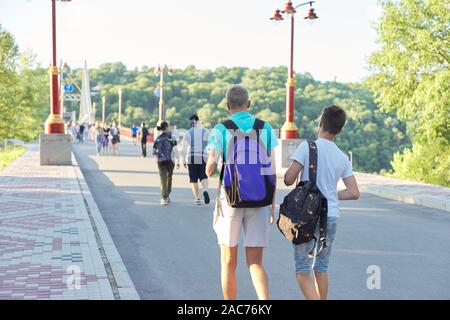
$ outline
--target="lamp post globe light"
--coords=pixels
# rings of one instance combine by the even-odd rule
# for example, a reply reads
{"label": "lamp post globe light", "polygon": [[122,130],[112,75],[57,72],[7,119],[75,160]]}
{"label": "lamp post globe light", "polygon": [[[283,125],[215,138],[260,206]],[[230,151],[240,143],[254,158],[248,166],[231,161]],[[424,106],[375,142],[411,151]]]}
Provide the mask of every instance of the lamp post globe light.
{"label": "lamp post globe light", "polygon": [[270,19],[275,22],[278,23],[284,20],[283,14],[290,16],[291,25],[290,48],[290,60],[288,72],[288,79],[286,85],[286,120],[280,131],[280,139],[298,139],[299,134],[297,126],[295,125],[294,118],[295,102],[294,98],[295,90],[295,85],[293,65],[294,51],[294,17],[296,13],[296,9],[302,6],[309,5],[310,7],[308,13],[303,19],[313,20],[318,18],[314,11],[312,5],[315,1],[304,2],[294,6],[290,0],[285,5],[284,10],[276,9],[273,16]]}
{"label": "lamp post globe light", "polygon": [[[52,62],[49,69],[50,79],[50,113],[44,125],[45,133],[41,133],[39,137],[40,147],[40,165],[71,165],[71,140],[70,135],[65,134],[65,127],[61,112],[61,98],[59,92],[60,83],[59,78],[60,71],[57,67],[56,44],[56,0],[51,0],[52,12]],[[62,2],[69,2],[72,0],[58,0]]]}

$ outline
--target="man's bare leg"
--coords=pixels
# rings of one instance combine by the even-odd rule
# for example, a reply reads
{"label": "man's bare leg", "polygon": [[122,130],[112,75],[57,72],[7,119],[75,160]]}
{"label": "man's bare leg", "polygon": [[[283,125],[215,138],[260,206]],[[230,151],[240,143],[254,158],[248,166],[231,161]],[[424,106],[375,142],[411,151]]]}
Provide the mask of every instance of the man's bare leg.
{"label": "man's bare leg", "polygon": [[223,295],[225,300],[236,300],[237,296],[236,276],[237,258],[237,246],[233,247],[228,247],[220,244],[221,254],[221,279],[222,289]]}
{"label": "man's bare leg", "polygon": [[267,274],[264,268],[262,263],[263,253],[263,247],[246,247],[246,255],[247,263],[251,276],[253,284],[257,294],[259,300],[268,300],[269,296],[268,291],[268,279]]}
{"label": "man's bare leg", "polygon": [[192,183],[192,191],[196,200],[199,199],[200,199],[199,194],[199,186],[197,182],[196,183]]}

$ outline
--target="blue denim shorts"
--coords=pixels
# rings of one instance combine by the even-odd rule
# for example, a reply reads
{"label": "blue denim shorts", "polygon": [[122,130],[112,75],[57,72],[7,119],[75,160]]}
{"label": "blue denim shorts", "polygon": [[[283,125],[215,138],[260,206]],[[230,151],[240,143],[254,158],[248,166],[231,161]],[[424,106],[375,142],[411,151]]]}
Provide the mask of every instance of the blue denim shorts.
{"label": "blue denim shorts", "polygon": [[[335,236],[337,225],[338,217],[328,217],[326,242],[327,246],[314,258],[309,257],[309,252],[313,249],[314,243],[314,239],[306,243],[298,245],[293,245],[294,251],[295,269],[296,273],[309,273],[313,269],[317,272],[327,272],[328,268],[329,260],[331,254],[332,246]],[[318,251],[319,241],[317,241],[317,245],[314,251]],[[318,229],[316,236],[319,240]]]}

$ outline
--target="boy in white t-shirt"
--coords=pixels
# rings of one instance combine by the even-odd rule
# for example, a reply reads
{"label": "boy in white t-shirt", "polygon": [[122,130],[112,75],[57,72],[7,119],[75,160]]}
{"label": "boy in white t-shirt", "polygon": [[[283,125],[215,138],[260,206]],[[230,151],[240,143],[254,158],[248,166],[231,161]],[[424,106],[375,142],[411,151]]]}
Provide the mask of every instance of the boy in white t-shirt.
{"label": "boy in white t-shirt", "polygon": [[[318,130],[318,138],[316,142],[318,154],[317,161],[317,185],[322,194],[327,198],[328,206],[327,237],[326,241],[327,247],[320,251],[315,259],[308,256],[314,245],[314,240],[298,245],[294,245],[294,252],[296,275],[299,285],[306,299],[326,299],[328,292],[328,265],[339,216],[339,200],[357,200],[359,196],[359,190],[348,158],[336,145],[333,141],[334,137],[341,132],[346,120],[346,115],[343,109],[334,104],[323,109]],[[291,157],[293,161],[290,167],[285,174],[284,181],[287,186],[292,185],[301,173],[300,181],[309,181],[309,171],[302,168],[309,168],[309,150],[308,143],[304,140]],[[337,182],[342,178],[346,188],[345,190],[337,192]],[[314,276],[311,275],[314,270]]]}

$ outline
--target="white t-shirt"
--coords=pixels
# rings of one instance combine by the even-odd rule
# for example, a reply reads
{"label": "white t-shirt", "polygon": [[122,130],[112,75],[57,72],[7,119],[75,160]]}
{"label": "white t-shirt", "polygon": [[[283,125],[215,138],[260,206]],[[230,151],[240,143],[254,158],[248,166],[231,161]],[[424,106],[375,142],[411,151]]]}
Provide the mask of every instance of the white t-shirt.
{"label": "white t-shirt", "polygon": [[202,164],[202,159],[205,160],[207,159],[206,147],[208,142],[209,134],[207,130],[203,128],[194,127],[190,129],[185,133],[184,138],[184,143],[186,150],[186,155],[188,163],[191,163],[191,156],[195,157],[194,158],[194,163],[198,164]]}
{"label": "white t-shirt", "polygon": [[[319,189],[327,199],[328,205],[328,217],[339,217],[339,204],[337,188],[337,184],[340,178],[344,179],[353,175],[351,165],[348,157],[337,147],[335,143],[326,139],[320,138],[314,142],[316,142],[318,154],[317,163],[317,178],[316,182]],[[296,161],[303,165],[304,168],[301,173],[300,181],[309,181],[309,149],[307,141],[303,141],[291,157],[291,159]]]}

